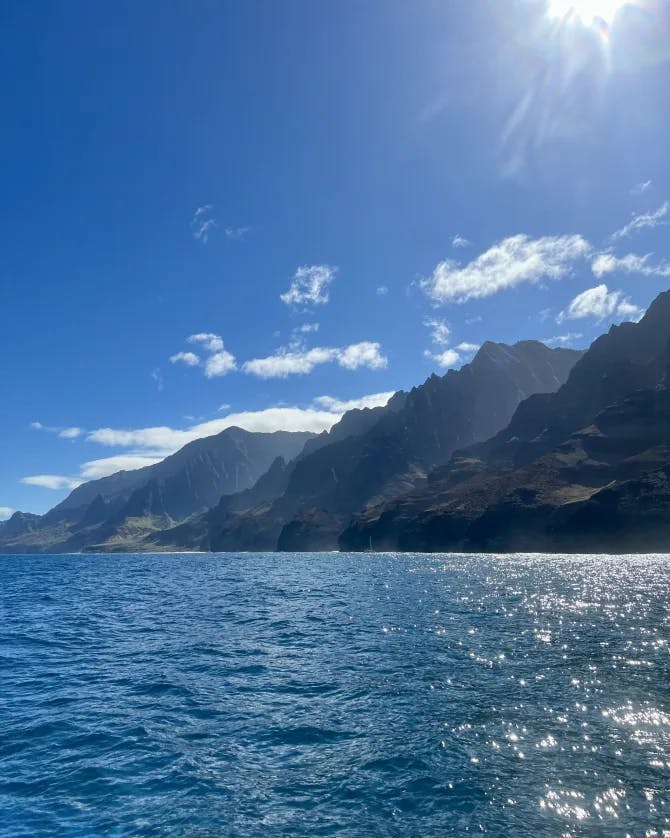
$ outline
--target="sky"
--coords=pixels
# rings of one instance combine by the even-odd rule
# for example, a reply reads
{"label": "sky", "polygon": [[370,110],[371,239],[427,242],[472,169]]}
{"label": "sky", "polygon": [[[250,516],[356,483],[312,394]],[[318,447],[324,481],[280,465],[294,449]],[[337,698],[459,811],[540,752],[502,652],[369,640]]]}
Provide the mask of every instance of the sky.
{"label": "sky", "polygon": [[482,341],[546,340],[550,345],[582,347],[621,320],[637,320],[658,293],[670,287],[670,154],[670,3],[651,0],[623,3],[612,0],[430,0],[200,1],[90,3],[77,0],[7,0],[1,5],[3,98],[0,351],[2,461],[0,471],[0,519],[17,510],[44,513],[82,481],[156,461],[193,439],[236,424],[251,430],[323,430],[350,407],[383,404],[390,394],[470,361]]}

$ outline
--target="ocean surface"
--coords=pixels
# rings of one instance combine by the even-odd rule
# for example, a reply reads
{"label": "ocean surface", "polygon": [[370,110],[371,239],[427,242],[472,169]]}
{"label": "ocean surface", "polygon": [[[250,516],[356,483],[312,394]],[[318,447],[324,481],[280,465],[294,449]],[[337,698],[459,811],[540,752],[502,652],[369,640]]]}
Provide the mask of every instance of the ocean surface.
{"label": "ocean surface", "polygon": [[662,836],[670,829],[670,557],[445,556],[364,554],[169,555],[0,557],[0,836],[449,836]]}

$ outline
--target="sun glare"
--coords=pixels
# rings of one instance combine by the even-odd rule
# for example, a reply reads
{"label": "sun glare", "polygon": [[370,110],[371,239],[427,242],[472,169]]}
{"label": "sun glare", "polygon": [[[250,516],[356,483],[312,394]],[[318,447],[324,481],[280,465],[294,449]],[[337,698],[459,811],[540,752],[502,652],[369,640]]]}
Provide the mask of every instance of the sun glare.
{"label": "sun glare", "polygon": [[551,18],[562,20],[576,19],[583,24],[589,26],[595,23],[604,22],[607,26],[611,25],[620,9],[626,4],[626,0],[548,0],[548,13]]}

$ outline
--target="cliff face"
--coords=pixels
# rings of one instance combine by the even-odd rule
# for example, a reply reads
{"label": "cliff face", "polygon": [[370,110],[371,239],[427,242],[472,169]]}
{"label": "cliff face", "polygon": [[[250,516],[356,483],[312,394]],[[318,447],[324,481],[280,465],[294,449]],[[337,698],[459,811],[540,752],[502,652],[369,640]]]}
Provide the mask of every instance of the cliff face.
{"label": "cliff face", "polygon": [[44,516],[26,516],[18,513],[0,529],[0,550],[4,552],[60,552],[96,549],[115,550],[147,549],[143,540],[154,531],[165,529],[215,505],[223,495],[248,489],[266,472],[278,456],[290,460],[296,457],[313,434],[280,432],[267,434],[249,432],[232,427],[215,436],[196,440],[156,465],[130,472],[124,472],[84,484],[75,490],[60,504]]}
{"label": "cliff face", "polygon": [[209,546],[214,550],[247,549],[336,549],[337,535],[351,515],[372,502],[396,496],[410,489],[435,466],[446,462],[456,448],[489,437],[507,423],[521,401],[533,393],[554,391],[564,382],[581,353],[563,349],[552,350],[540,343],[529,341],[510,346],[486,343],[471,363],[459,371],[449,371],[444,377],[431,376],[424,384],[390,403],[367,428],[358,423],[357,431],[343,437],[341,430],[332,429],[330,445],[317,445],[318,440],[311,442],[292,466],[284,491],[276,499],[231,515],[224,509],[209,518]]}
{"label": "cliff face", "polygon": [[528,551],[670,549],[670,526],[667,503],[667,481],[670,458],[670,392],[667,388],[670,332],[670,293],[660,295],[639,324],[623,324],[597,340],[575,367],[564,386],[554,394],[533,397],[521,405],[507,427],[488,442],[457,452],[448,464],[432,473],[425,486],[389,503],[381,503],[359,515],[343,533],[339,543],[343,549],[365,549],[371,540],[380,549],[423,550]]}

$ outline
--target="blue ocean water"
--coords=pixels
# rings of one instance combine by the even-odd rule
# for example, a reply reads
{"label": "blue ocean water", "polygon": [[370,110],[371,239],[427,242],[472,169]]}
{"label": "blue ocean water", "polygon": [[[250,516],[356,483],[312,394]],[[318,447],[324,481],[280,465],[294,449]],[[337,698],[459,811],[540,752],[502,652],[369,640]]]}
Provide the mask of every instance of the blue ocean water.
{"label": "blue ocean water", "polygon": [[433,836],[483,834],[498,836],[662,836],[670,827],[670,557],[435,556],[358,554],[173,555],[0,557],[0,836]]}

